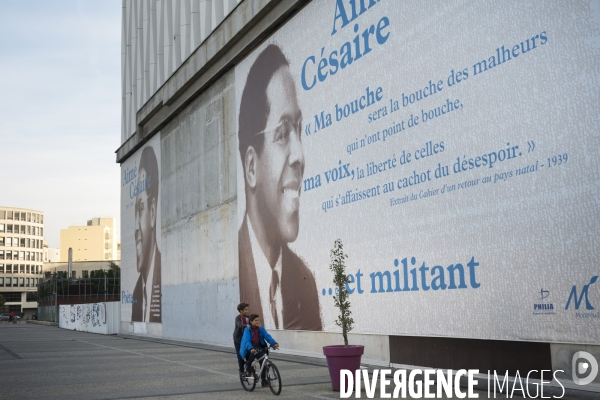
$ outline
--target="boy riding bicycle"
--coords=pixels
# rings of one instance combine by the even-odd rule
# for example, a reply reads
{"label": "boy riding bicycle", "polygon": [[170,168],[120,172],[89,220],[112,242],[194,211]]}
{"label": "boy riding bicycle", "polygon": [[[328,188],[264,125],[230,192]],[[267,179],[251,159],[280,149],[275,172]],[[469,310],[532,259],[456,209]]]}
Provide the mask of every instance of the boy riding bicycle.
{"label": "boy riding bicycle", "polygon": [[[250,323],[250,327],[245,329],[243,335],[240,348],[240,356],[246,359],[246,372],[248,375],[252,375],[251,366],[254,360],[261,357],[267,347],[267,343],[271,345],[276,350],[279,346],[276,341],[272,338],[261,324],[259,315],[253,314],[249,316]],[[268,386],[265,377],[266,370],[263,370],[261,378],[263,387]]]}

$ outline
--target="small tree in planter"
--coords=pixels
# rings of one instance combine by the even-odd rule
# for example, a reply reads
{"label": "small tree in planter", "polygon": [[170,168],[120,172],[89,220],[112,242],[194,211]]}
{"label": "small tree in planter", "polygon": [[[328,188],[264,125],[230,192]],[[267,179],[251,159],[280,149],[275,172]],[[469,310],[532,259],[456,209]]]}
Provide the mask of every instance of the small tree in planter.
{"label": "small tree in planter", "polygon": [[361,357],[364,352],[364,346],[360,345],[348,345],[347,333],[352,330],[354,321],[351,316],[350,303],[346,286],[348,282],[348,276],[345,270],[346,269],[345,260],[347,256],[343,251],[343,247],[341,239],[337,239],[330,253],[331,261],[329,268],[334,274],[333,282],[337,290],[334,299],[334,304],[339,310],[339,315],[335,322],[337,326],[341,327],[344,340],[344,345],[323,346],[323,350],[327,360],[332,386],[334,391],[340,391],[340,371],[343,369],[354,371],[360,368],[360,363]]}
{"label": "small tree in planter", "polygon": [[335,323],[341,328],[345,347],[348,347],[348,342],[347,333],[353,329],[353,324],[354,322],[351,316],[350,303],[348,298],[349,294],[346,287],[346,283],[348,283],[348,277],[345,270],[346,268],[344,260],[348,257],[343,251],[343,246],[341,239],[337,239],[334,244],[334,246],[330,253],[331,261],[329,268],[334,273],[334,277],[333,281],[336,288],[337,296],[333,296],[334,304],[339,310],[339,315]]}

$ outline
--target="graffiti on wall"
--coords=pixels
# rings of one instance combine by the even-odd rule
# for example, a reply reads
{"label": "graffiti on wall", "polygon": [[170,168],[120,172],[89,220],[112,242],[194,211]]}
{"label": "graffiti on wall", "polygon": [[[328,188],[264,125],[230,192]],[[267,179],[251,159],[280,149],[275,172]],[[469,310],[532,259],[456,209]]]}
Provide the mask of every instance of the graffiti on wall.
{"label": "graffiti on wall", "polygon": [[91,303],[93,304],[69,305],[60,305],[60,320],[59,324],[61,328],[94,332],[106,325],[106,303]]}

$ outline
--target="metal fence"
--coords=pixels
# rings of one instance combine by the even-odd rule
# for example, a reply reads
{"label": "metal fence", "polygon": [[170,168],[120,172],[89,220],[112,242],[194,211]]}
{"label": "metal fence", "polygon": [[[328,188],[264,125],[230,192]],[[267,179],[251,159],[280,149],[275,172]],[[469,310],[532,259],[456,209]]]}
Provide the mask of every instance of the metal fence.
{"label": "metal fence", "polygon": [[105,277],[85,278],[54,278],[41,282],[38,286],[38,306],[56,306],[62,304],[75,304],[99,302],[114,301],[120,301],[120,276],[103,276]]}

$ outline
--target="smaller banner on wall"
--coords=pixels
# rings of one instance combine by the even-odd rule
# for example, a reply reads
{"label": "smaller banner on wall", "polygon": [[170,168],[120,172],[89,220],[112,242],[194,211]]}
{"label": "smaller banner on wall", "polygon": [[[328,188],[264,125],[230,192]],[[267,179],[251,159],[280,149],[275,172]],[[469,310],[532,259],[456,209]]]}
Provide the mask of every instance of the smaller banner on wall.
{"label": "smaller banner on wall", "polygon": [[122,272],[121,301],[123,321],[162,323],[161,288],[160,200],[159,191],[160,181],[160,134],[157,134],[143,147],[121,165],[121,213],[122,255],[121,266]]}

